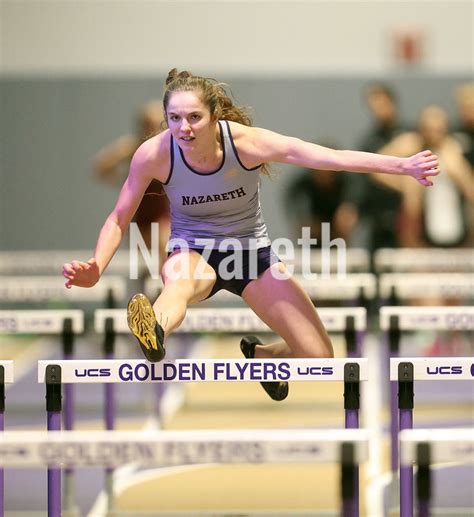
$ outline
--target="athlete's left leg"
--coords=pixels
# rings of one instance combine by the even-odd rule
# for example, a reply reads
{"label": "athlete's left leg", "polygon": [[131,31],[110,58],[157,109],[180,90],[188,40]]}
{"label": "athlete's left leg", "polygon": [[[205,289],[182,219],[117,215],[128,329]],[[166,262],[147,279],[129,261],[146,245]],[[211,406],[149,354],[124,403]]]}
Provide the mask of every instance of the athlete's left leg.
{"label": "athlete's left leg", "polygon": [[334,356],[333,348],[329,337],[312,302],[301,286],[293,277],[282,279],[277,278],[273,273],[277,270],[281,273],[285,271],[285,266],[281,262],[271,266],[258,278],[250,282],[243,291],[242,297],[252,310],[277,334],[285,341],[264,345],[256,345],[255,350],[255,358],[330,358]]}

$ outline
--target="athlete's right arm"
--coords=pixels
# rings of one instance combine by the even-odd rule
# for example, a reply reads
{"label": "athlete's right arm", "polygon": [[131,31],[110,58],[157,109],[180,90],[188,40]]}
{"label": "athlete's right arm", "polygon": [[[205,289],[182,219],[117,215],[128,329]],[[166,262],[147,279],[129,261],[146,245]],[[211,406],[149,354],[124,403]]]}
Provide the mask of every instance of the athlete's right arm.
{"label": "athlete's right arm", "polygon": [[91,287],[96,284],[118,248],[123,237],[126,232],[131,220],[139,205],[146,189],[153,178],[160,179],[157,170],[160,166],[157,150],[159,135],[147,141],[136,151],[131,162],[129,174],[120,192],[118,199],[114,208],[107,218],[99,234],[95,250],[94,256],[86,262],[74,261],[63,265],[63,275],[67,280],[65,285],[68,289],[73,286],[86,287]]}

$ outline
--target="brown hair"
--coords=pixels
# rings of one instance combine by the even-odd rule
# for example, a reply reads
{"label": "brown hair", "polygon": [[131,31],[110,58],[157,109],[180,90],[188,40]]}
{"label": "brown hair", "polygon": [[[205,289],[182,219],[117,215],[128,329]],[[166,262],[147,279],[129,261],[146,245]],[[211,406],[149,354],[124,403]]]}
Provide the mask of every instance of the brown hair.
{"label": "brown hair", "polygon": [[164,108],[166,112],[170,97],[173,92],[180,91],[197,91],[201,92],[203,102],[210,110],[211,116],[215,116],[217,120],[222,119],[237,122],[247,126],[251,126],[251,120],[245,108],[235,106],[223,83],[219,83],[213,79],[196,76],[187,71],[178,72],[175,67],[169,73],[165,83],[165,89],[163,99]]}
{"label": "brown hair", "polygon": [[[246,126],[251,126],[252,122],[248,112],[248,109],[234,105],[231,95],[227,93],[227,85],[220,83],[213,79],[194,75],[187,71],[178,72],[177,68],[173,68],[168,74],[165,84],[163,99],[164,110],[166,114],[170,97],[173,92],[182,91],[197,91],[201,93],[201,100],[210,109],[210,114],[218,120],[226,120],[236,122]],[[269,173],[268,164],[263,164],[260,171],[265,174]]]}

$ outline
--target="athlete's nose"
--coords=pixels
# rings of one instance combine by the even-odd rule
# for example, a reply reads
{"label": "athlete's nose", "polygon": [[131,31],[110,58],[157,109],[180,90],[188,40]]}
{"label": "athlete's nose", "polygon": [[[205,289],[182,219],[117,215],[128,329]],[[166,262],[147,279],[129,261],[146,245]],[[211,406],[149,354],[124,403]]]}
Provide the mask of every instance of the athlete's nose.
{"label": "athlete's nose", "polygon": [[189,122],[185,119],[183,118],[181,122],[180,130],[184,132],[188,132],[190,130],[190,126]]}

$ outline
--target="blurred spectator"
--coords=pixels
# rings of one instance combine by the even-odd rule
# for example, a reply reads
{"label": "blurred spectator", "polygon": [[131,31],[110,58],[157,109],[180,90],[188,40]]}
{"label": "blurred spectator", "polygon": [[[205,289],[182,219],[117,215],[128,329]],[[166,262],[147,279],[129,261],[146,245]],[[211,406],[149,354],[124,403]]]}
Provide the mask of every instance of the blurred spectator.
{"label": "blurred spectator", "polygon": [[[161,102],[157,101],[150,101],[142,107],[138,115],[136,133],[121,136],[98,152],[94,160],[94,172],[99,179],[111,185],[121,186],[128,174],[130,162],[135,152],[144,141],[159,133],[164,128],[163,109]],[[142,201],[135,214],[134,219],[148,248],[151,248],[151,223],[158,222],[159,228],[160,264],[166,256],[165,247],[169,237],[169,205],[160,182],[153,180],[147,189]]]}
{"label": "blurred spectator", "polygon": [[474,204],[474,191],[469,163],[464,158],[459,144],[448,132],[447,114],[440,107],[432,105],[423,109],[419,118],[417,131],[409,132],[400,135],[379,151],[382,153],[400,156],[408,156],[424,149],[430,149],[440,157],[441,173],[436,179],[435,186],[424,189],[400,176],[372,175],[373,179],[399,192],[402,197],[402,216],[398,227],[402,245],[414,247],[421,246],[437,246],[446,247],[459,246],[467,243],[469,219],[467,208],[467,203]]}
{"label": "blurred spectator", "polygon": [[[351,208],[358,216],[358,224],[354,233],[352,245],[366,248],[372,252],[381,247],[397,247],[398,241],[396,234],[396,226],[401,207],[401,197],[399,192],[372,180],[370,176],[362,174],[360,175],[351,175],[348,202],[345,206],[341,207],[342,212]],[[372,82],[365,89],[365,99],[372,118],[372,126],[362,138],[358,146],[359,150],[367,152],[376,152],[404,130],[399,121],[397,99],[393,90],[389,85],[379,82]]]}
{"label": "blurred spectator", "polygon": [[460,120],[458,125],[454,129],[454,135],[461,146],[464,157],[469,162],[474,175],[474,82],[471,82],[460,85],[456,90],[456,98]]}
{"label": "blurred spectator", "polygon": [[295,178],[286,191],[285,205],[287,213],[292,221],[292,234],[299,239],[301,235],[301,228],[305,226],[310,228],[312,238],[318,238],[317,248],[321,245],[321,223],[330,223],[330,235],[331,239],[340,237],[344,239],[348,238],[354,225],[356,214],[347,209],[339,210],[345,195],[348,175],[325,170],[314,170],[304,169],[294,172]]}

